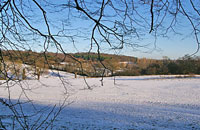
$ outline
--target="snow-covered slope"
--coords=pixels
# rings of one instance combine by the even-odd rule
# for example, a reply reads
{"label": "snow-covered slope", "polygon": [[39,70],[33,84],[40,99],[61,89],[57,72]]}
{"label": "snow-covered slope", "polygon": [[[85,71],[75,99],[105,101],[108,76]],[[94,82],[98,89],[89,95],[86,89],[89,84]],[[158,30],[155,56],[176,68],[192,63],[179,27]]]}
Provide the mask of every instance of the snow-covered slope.
{"label": "snow-covered slope", "polygon": [[[43,76],[40,81],[34,80],[27,80],[20,83],[22,84],[15,84],[10,89],[10,96],[13,101],[19,99],[26,100],[27,98],[22,92],[22,87],[25,88],[25,91],[28,96],[38,108],[42,108],[46,106],[50,108],[55,104],[59,105],[67,96],[67,101],[68,105],[64,108],[51,127],[56,130],[59,129],[65,130],[66,129],[103,129],[131,129],[140,130],[144,129],[173,130],[184,130],[193,129],[195,130],[200,129],[200,81],[199,77],[193,78],[171,78],[174,76],[149,76],[127,77],[116,77],[116,84],[114,84],[113,77],[103,78],[104,85],[101,86],[100,78],[87,78],[87,83],[94,89],[88,90],[83,78],[79,76],[76,80],[72,74],[60,72],[60,75],[51,72],[50,75]],[[8,99],[7,87],[3,84],[0,88],[0,98]],[[31,104],[25,104],[24,108],[24,112],[29,114],[34,111]],[[1,105],[0,115],[5,115],[11,112]],[[2,121],[8,124],[12,121],[7,118],[2,118]],[[30,122],[34,122],[33,118]]]}

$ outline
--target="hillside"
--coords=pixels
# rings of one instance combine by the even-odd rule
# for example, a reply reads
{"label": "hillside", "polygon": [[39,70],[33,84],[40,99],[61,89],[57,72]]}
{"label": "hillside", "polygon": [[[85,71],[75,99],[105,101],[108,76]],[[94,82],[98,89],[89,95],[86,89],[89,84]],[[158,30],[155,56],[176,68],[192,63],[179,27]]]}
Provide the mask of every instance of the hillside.
{"label": "hillside", "polygon": [[128,56],[121,55],[105,54],[98,55],[97,53],[68,53],[68,54],[48,52],[40,52],[40,53],[29,51],[15,51],[2,51],[4,61],[7,61],[19,64],[25,64],[30,65],[36,67],[48,69],[54,69],[78,74],[83,75],[94,77],[103,76],[122,75],[126,76],[143,75],[149,75],[172,74],[200,74],[200,57],[190,57],[186,56],[175,60],[171,60],[166,58],[161,60],[150,59],[144,58],[140,58]]}

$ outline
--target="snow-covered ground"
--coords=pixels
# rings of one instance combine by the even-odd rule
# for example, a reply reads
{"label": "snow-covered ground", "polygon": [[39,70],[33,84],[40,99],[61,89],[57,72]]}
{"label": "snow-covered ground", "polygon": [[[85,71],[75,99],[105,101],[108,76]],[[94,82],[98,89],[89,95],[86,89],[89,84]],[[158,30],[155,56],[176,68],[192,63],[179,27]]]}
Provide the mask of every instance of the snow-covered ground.
{"label": "snow-covered ground", "polygon": [[[117,129],[128,130],[147,130],[151,129],[158,130],[200,130],[200,77],[190,78],[174,78],[177,76],[148,76],[126,77],[116,77],[116,84],[114,84],[113,77],[108,77],[103,79],[104,85],[101,86],[100,78],[86,78],[87,82],[92,88],[92,90],[86,89],[87,87],[82,77],[74,78],[74,75],[60,72],[60,75],[51,72],[50,75],[46,75],[41,77],[40,81],[34,80],[30,80],[22,81],[21,84],[10,83],[10,97],[14,103],[19,99],[26,101],[27,99],[25,92],[33,104],[29,103],[23,105],[23,113],[29,115],[40,108],[46,108],[42,112],[45,118],[45,112],[51,111],[51,108],[54,108],[54,104],[56,104],[55,110],[59,109],[59,104],[62,104],[63,100],[67,97],[66,107],[63,109],[49,129],[51,128],[56,130],[75,129],[79,130],[88,129],[88,130],[101,129],[103,130],[108,129],[112,130]],[[0,118],[7,128],[11,130],[13,119],[8,116],[11,112],[8,108],[0,104]],[[7,85],[2,84],[0,88],[0,98],[5,101],[8,101],[8,90]],[[39,114],[37,115],[27,121],[33,124],[38,120]],[[24,93],[21,91],[24,87]]]}

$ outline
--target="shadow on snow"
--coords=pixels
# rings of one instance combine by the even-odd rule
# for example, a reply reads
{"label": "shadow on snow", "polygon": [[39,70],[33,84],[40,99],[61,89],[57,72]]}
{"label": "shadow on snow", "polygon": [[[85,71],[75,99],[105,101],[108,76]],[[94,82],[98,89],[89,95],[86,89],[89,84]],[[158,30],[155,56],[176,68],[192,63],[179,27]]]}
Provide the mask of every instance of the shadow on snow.
{"label": "shadow on snow", "polygon": [[[64,108],[56,119],[51,125],[51,129],[155,129],[180,129],[184,130],[189,129],[200,129],[200,106],[196,105],[182,105],[178,104],[174,105],[148,102],[139,104],[122,104],[100,103],[83,103],[78,105],[76,103],[69,105]],[[22,108],[24,115],[26,115],[29,126],[33,126],[37,121],[37,126],[46,118],[53,107],[52,105],[49,105],[25,103]],[[8,129],[12,128],[13,120],[14,120],[12,112],[6,107],[0,104],[0,119],[6,127]],[[54,110],[46,121],[42,126],[41,129],[48,125],[51,121],[56,113],[59,109],[59,106],[56,106]],[[20,106],[16,104],[16,110],[21,114],[22,114]],[[16,100],[12,100],[13,104],[18,102]],[[19,126],[19,124],[15,124],[15,127]],[[2,100],[7,101],[6,98]],[[39,109],[41,111],[38,113]]]}

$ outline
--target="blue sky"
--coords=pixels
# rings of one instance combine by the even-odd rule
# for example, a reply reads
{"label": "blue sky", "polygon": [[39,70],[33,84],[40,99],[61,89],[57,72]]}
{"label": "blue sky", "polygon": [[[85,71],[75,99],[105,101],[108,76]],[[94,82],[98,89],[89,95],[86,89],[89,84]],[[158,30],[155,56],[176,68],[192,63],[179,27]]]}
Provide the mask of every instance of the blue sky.
{"label": "blue sky", "polygon": [[[168,39],[158,38],[156,45],[157,48],[151,52],[149,53],[137,52],[130,52],[129,55],[131,55],[131,53],[135,54],[138,57],[142,57],[153,58],[160,59],[164,56],[166,56],[170,58],[171,59],[176,59],[182,57],[187,54],[191,55],[192,54],[196,51],[197,47],[196,41],[192,38],[194,36],[192,36],[189,38],[184,40],[180,38],[172,38]],[[197,53],[198,56],[200,53]]]}
{"label": "blue sky", "polygon": [[[181,39],[183,38],[177,36],[177,37],[163,38],[158,38],[156,43],[156,47],[154,44],[154,39],[147,41],[140,41],[142,42],[137,44],[141,44],[146,42],[147,44],[150,43],[150,45],[148,45],[148,49],[138,48],[138,50],[133,49],[128,47],[124,47],[124,49],[115,51],[108,49],[102,49],[102,52],[115,54],[119,54],[133,56],[141,58],[146,57],[146,58],[161,59],[165,56],[169,57],[171,59],[176,59],[182,57],[187,54],[191,55],[192,54],[197,50],[197,44],[194,38],[195,37],[191,35],[191,36],[185,39]],[[84,44],[77,44],[76,46],[79,51],[82,52],[82,51],[87,52],[88,50],[89,45],[86,43],[82,43]],[[76,49],[72,49],[73,52],[76,52]],[[200,55],[200,52],[199,52],[195,55]]]}
{"label": "blue sky", "polygon": [[[191,54],[195,52],[197,48],[197,44],[191,30],[188,20],[184,18],[185,19],[178,19],[181,20],[177,22],[181,23],[175,29],[182,34],[180,35],[174,35],[174,33],[168,33],[169,38],[157,37],[156,46],[154,45],[155,38],[149,34],[147,32],[143,38],[145,40],[139,40],[134,38],[129,41],[140,45],[144,45],[149,44],[144,48],[131,48],[126,46],[121,50],[111,50],[108,45],[109,44],[101,43],[101,52],[104,53],[120,54],[133,56],[142,58],[143,57],[161,59],[164,55],[172,59],[176,59],[183,56],[187,54]],[[76,17],[72,17],[72,15],[77,16],[85,16],[75,12],[68,16],[68,8],[58,13],[51,12],[51,13],[47,12],[48,20],[51,21],[51,28],[52,32],[56,34],[63,25],[65,32],[66,36],[73,36],[74,40],[74,44],[69,37],[62,38],[58,38],[58,41],[63,44],[63,49],[67,52],[87,52],[90,47],[90,40],[92,28],[95,24],[89,20],[83,19]],[[44,21],[40,21],[34,26],[36,26],[45,32],[46,29],[44,25]],[[49,51],[55,51],[55,46],[51,46]],[[33,45],[36,51],[40,49],[37,46],[38,44]],[[60,4],[61,2],[65,3],[65,1],[53,1],[57,4]],[[191,7],[186,4],[186,9],[190,10]],[[144,14],[145,18],[146,16],[149,21],[149,15]],[[97,48],[96,49],[95,45],[92,51],[95,52]],[[164,23],[168,24],[169,17]],[[78,32],[73,30],[78,28]],[[142,6],[139,10],[143,10]],[[113,16],[112,20],[116,20]],[[150,31],[148,27],[146,31]],[[65,24],[60,23],[65,21]],[[200,56],[200,53],[195,54]],[[57,29],[53,26],[59,27]],[[108,12],[112,10],[108,9]],[[147,11],[149,10],[147,7]],[[39,12],[36,13],[39,14]],[[42,46],[42,40],[41,43]],[[98,34],[97,37],[98,39]]]}

